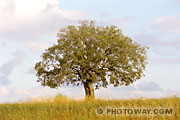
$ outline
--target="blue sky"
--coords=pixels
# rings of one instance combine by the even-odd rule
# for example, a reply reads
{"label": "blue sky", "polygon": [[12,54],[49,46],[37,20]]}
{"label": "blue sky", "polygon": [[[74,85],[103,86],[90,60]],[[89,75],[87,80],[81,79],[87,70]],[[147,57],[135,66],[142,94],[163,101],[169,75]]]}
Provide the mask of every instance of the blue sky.
{"label": "blue sky", "polygon": [[31,97],[48,96],[52,96],[60,92],[70,97],[84,98],[84,92],[83,87],[66,87],[64,86],[58,89],[50,89],[46,87],[42,87],[36,80],[35,72],[33,68],[35,63],[39,61],[41,55],[45,49],[56,43],[56,35],[59,29],[67,26],[68,25],[76,25],[79,20],[95,20],[97,25],[115,25],[122,29],[123,33],[142,45],[151,47],[148,51],[149,63],[145,72],[146,76],[126,88],[125,86],[114,88],[110,86],[106,89],[101,89],[96,91],[96,96],[99,97],[115,98],[119,99],[124,98],[147,97],[162,97],[174,95],[180,93],[180,12],[180,0],[153,0],[149,1],[141,0],[93,0],[89,1],[85,0],[8,0],[0,0],[0,102],[12,101]]}

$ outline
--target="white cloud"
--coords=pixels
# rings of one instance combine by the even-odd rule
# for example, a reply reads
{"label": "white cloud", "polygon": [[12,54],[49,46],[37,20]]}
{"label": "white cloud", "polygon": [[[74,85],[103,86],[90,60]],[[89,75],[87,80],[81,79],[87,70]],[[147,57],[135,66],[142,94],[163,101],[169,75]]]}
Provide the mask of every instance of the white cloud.
{"label": "white cloud", "polygon": [[126,26],[130,23],[134,21],[136,17],[134,16],[125,16],[123,17],[119,17],[114,19],[106,20],[97,19],[96,21],[97,25],[114,25],[119,27],[120,25],[120,27],[125,26]]}
{"label": "white cloud", "polygon": [[16,13],[20,16],[23,15],[27,16],[25,15],[32,15],[36,14],[41,11],[45,9],[46,9],[47,5],[52,6],[58,7],[59,3],[59,1],[57,0],[15,0],[16,9]]}
{"label": "white cloud", "polygon": [[[82,11],[69,11],[60,9],[60,5],[59,0],[0,0],[0,39],[6,40],[10,40],[22,42],[25,42],[26,46],[33,51],[37,52],[41,52],[47,45],[48,38],[50,39],[55,36],[59,29],[68,25],[77,23],[78,20],[87,19],[91,18],[89,17],[91,16],[87,13]],[[113,22],[113,24],[119,24],[121,25],[128,22],[132,20],[132,17],[123,17],[121,18],[116,19],[109,21],[104,21],[106,22],[101,21],[98,23],[102,24],[103,23],[108,24]]]}
{"label": "white cloud", "polygon": [[[151,34],[145,31],[142,32],[134,37],[134,40],[141,44],[145,46],[148,46],[150,49],[148,51],[150,54],[155,55],[155,54],[158,55],[158,57],[156,56],[158,58],[151,58],[151,60],[158,60],[154,62],[160,61],[159,62],[164,64],[164,63],[168,62],[166,63],[178,63],[176,62],[169,62],[172,61],[177,61],[179,60],[179,56],[176,55],[180,53],[180,51],[178,49],[180,46],[180,39],[175,37],[176,38],[171,37],[167,38],[166,37],[162,37],[162,35],[152,34],[151,32]],[[165,56],[161,59],[159,59],[159,56],[160,56]],[[171,56],[171,58],[168,57]]]}
{"label": "white cloud", "polygon": [[[101,88],[101,89],[96,91],[97,98],[98,97],[103,98],[120,99],[139,98],[140,97],[149,98],[156,97],[154,98],[163,97],[170,95],[171,94],[166,94],[166,92],[161,88],[160,87],[157,83],[150,81],[152,82],[147,82],[145,81],[139,84],[132,84],[128,86],[113,87],[111,86],[107,88]],[[173,94],[175,93],[170,93]]]}
{"label": "white cloud", "polygon": [[[23,101],[30,100],[32,98],[36,98],[49,97],[53,97],[58,93],[62,93],[64,96],[64,94],[71,98],[74,98],[75,97],[79,99],[78,97],[81,95],[82,97],[79,98],[83,98],[82,93],[78,87],[78,89],[73,87],[74,88],[63,87],[59,89],[53,89],[46,87],[38,86],[34,87],[31,89],[22,89],[14,87],[8,87],[0,86],[0,103],[8,102],[12,102]],[[77,95],[77,96],[75,95],[76,93]]]}
{"label": "white cloud", "polygon": [[35,68],[33,67],[29,69],[26,73],[35,75],[36,73]]}
{"label": "white cloud", "polygon": [[142,83],[138,85],[138,89],[142,91],[147,91],[151,92],[156,91],[163,91],[163,89],[161,89],[159,85],[157,83],[150,81],[152,82],[142,82]]}
{"label": "white cloud", "polygon": [[8,89],[6,87],[0,86],[0,95],[5,96],[7,96],[9,93]]}
{"label": "white cloud", "polygon": [[123,25],[133,21],[136,17],[134,16],[128,16],[126,17],[121,17],[114,19],[111,20],[111,24],[112,23],[116,25]]}
{"label": "white cloud", "polygon": [[100,18],[102,18],[110,16],[110,13],[106,12],[102,12],[98,13],[97,17]]}
{"label": "white cloud", "polygon": [[13,58],[9,61],[5,63],[1,66],[0,67],[0,84],[5,85],[7,85],[11,83],[10,79],[9,78],[9,77],[13,71],[14,68],[18,65],[22,63],[25,57],[25,53],[24,52],[20,50],[16,50],[13,54]]}
{"label": "white cloud", "polygon": [[0,46],[2,47],[6,46],[6,42],[4,41],[0,41]]}
{"label": "white cloud", "polygon": [[28,43],[28,48],[32,49],[34,52],[41,52],[44,51],[47,47],[48,49],[48,44],[43,43],[38,41],[35,41]]}
{"label": "white cloud", "polygon": [[154,34],[151,33],[151,34],[146,31],[142,31],[142,32],[134,37],[135,41],[136,41],[141,44],[147,46],[154,47],[152,48],[167,47],[175,47],[180,46],[180,40],[179,38],[175,38],[171,37],[171,39],[163,37],[162,39],[162,35]]}
{"label": "white cloud", "polygon": [[180,32],[180,21],[179,23],[180,19],[180,16],[170,16],[166,17],[160,17],[154,20],[153,27],[160,30],[160,31],[170,33],[175,33],[179,34]]}
{"label": "white cloud", "polygon": [[59,1],[57,0],[0,0],[0,5],[1,3],[0,10],[0,38],[7,40],[29,41],[35,41],[39,40],[41,36],[48,35],[55,35],[61,27],[63,27],[68,24],[73,23],[73,21],[86,18],[88,17],[88,14],[83,12],[69,11],[65,11],[60,9],[59,6]]}
{"label": "white cloud", "polygon": [[159,65],[162,64],[166,65],[171,64],[171,65],[174,64],[180,64],[180,57],[178,56],[174,58],[168,58],[164,59],[162,58],[163,59],[153,58],[149,61],[153,64]]}
{"label": "white cloud", "polygon": [[165,41],[164,41],[160,39],[156,36],[151,34],[149,34],[145,31],[141,32],[140,34],[136,35],[134,39],[136,39],[134,40],[141,44],[146,46],[153,47],[159,47],[161,44],[161,46],[164,45]]}
{"label": "white cloud", "polygon": [[[107,88],[100,88],[100,89],[95,91],[95,94],[97,98],[112,99],[121,99],[140,98],[140,97],[147,98],[155,98],[166,97],[171,96],[176,94],[176,96],[178,92],[179,91],[170,89],[166,90],[163,90],[157,83],[153,82],[148,82],[144,81],[143,83],[137,84],[138,85],[133,84],[129,86],[125,86],[115,87],[110,86]],[[83,99],[85,95],[83,86],[78,86],[80,87],[74,86],[68,86],[70,87],[63,86],[57,89],[53,89],[46,87],[38,86],[31,89],[24,89],[0,86],[0,97],[3,99],[0,99],[0,102],[12,102],[22,100],[27,100],[31,98],[51,97],[55,96],[58,93],[60,93],[67,96],[71,98],[78,99]]]}

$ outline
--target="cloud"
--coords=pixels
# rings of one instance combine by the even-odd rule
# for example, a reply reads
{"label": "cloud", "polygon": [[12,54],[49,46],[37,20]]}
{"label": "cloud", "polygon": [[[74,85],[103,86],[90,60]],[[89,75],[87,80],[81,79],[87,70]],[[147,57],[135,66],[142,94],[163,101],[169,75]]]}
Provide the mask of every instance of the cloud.
{"label": "cloud", "polygon": [[160,59],[156,58],[153,58],[149,61],[153,64],[157,64],[158,65],[163,64],[167,65],[168,64],[180,64],[180,60],[179,56],[178,56],[174,58],[170,58],[162,59],[164,58]]}
{"label": "cloud", "polygon": [[157,36],[150,34],[149,35],[146,31],[142,31],[142,32],[134,37],[135,41],[136,41],[141,44],[146,46],[155,47],[159,47],[161,45],[165,44],[165,42],[157,37]]}
{"label": "cloud", "polygon": [[9,94],[9,90],[5,87],[4,86],[0,86],[0,95],[5,96]]}
{"label": "cloud", "polygon": [[98,13],[97,17],[100,18],[104,18],[110,16],[110,13],[108,12],[104,12],[106,11]]}
{"label": "cloud", "polygon": [[[16,41],[25,43],[25,46],[34,52],[38,52],[36,53],[42,52],[43,49],[47,47],[49,41],[51,41],[52,37],[56,36],[56,34],[59,30],[61,28],[65,27],[70,24],[76,24],[78,20],[90,19],[90,17],[89,13],[81,11],[71,11],[60,9],[60,5],[59,0],[0,0],[0,39],[7,40],[18,42]],[[97,23],[102,25],[114,23],[112,24],[122,25],[132,21],[133,17],[121,17],[119,18],[107,21],[100,21]],[[106,14],[108,13],[102,13],[102,16]]]}
{"label": "cloud", "polygon": [[[165,37],[163,37],[160,35],[152,34],[148,33],[145,31],[142,32],[134,37],[134,40],[139,43],[143,45],[143,46],[147,46],[151,48],[150,49],[149,51],[153,53],[154,55],[157,54],[158,56],[162,56],[163,55],[167,57],[162,59],[162,64],[163,62],[164,61],[170,61],[168,60],[174,61],[178,61],[179,59],[180,58],[176,55],[180,53],[180,51],[178,49],[180,46],[180,39],[178,38],[171,38],[170,36],[170,39]],[[152,58],[153,60],[158,59],[156,58]],[[168,58],[168,56],[171,56],[171,58]]]}
{"label": "cloud", "polygon": [[119,17],[114,19],[106,20],[97,19],[96,21],[97,25],[104,25],[102,26],[107,25],[111,25],[122,26],[120,27],[128,25],[130,22],[135,21],[133,20],[137,17],[131,16],[122,16],[124,17]]}
{"label": "cloud", "polygon": [[[157,83],[151,81],[149,82],[145,81],[141,83],[136,85],[134,84],[129,85],[131,86],[126,86],[114,87],[110,86],[107,88],[99,88],[101,89],[95,91],[96,98],[113,99],[122,99],[141,98],[139,97],[148,98],[155,98],[166,97],[174,95],[178,93],[178,90],[174,90],[170,89],[165,90],[161,88],[160,87]],[[36,98],[47,97],[52,97],[56,95],[58,93],[60,93],[67,96],[71,98],[78,99],[83,99],[85,95],[83,86],[72,86],[66,87],[68,86],[63,86],[57,89],[52,89],[47,87],[37,86],[30,89],[10,88],[3,86],[0,85],[0,97],[3,99],[0,99],[0,102],[13,102],[21,100],[27,100],[31,98]]]}
{"label": "cloud", "polygon": [[158,29],[162,32],[170,33],[174,33],[179,34],[180,32],[180,21],[179,23],[180,19],[180,16],[170,16],[166,17],[160,17],[154,20],[153,25],[154,28],[157,29]]}
{"label": "cloud", "polygon": [[[0,39],[0,49],[6,46],[6,42],[5,41],[1,41]],[[2,51],[1,49],[0,52],[0,56],[2,52]]]}
{"label": "cloud", "polygon": [[13,54],[13,58],[9,61],[4,64],[0,67],[0,84],[5,85],[7,85],[11,83],[11,80],[10,82],[9,77],[13,71],[13,70],[15,67],[23,62],[25,55],[25,53],[24,52],[20,50],[16,50]]}
{"label": "cloud", "polygon": [[[150,27],[151,31],[147,31],[145,30],[134,36],[134,40],[141,44],[149,47],[150,48],[148,51],[148,55],[150,59],[150,63],[155,64],[178,64],[180,63],[179,61],[180,57],[176,55],[180,54],[180,52],[178,48],[180,47],[180,41],[179,37],[180,23],[179,24],[180,17],[176,16],[170,16],[166,17],[160,17],[154,20]],[[151,29],[152,30],[154,31],[152,33]]]}
{"label": "cloud", "polygon": [[30,100],[32,98],[36,98],[49,97],[53,97],[59,93],[60,93],[67,96],[71,98],[74,98],[79,99],[84,97],[83,94],[82,90],[78,87],[67,87],[65,86],[58,89],[52,89],[48,87],[37,86],[30,89],[23,89],[14,87],[10,87],[2,86],[0,84],[0,103],[8,102],[12,102],[23,101]]}
{"label": "cloud", "polygon": [[174,38],[170,39],[170,40],[163,37],[162,39],[162,35],[152,34],[151,34],[146,31],[142,31],[142,32],[134,37],[135,41],[136,41],[141,44],[147,46],[153,47],[153,48],[157,47],[155,48],[164,47],[174,47],[179,46],[180,48],[180,40],[179,38],[175,38],[174,40]]}
{"label": "cloud", "polygon": [[29,48],[35,52],[41,52],[45,50],[47,47],[48,49],[48,44],[43,43],[38,41],[32,41],[34,42],[30,42],[27,44],[28,48]]}
{"label": "cloud", "polygon": [[174,1],[177,6],[177,2],[179,5],[180,1],[180,0],[174,0]]}
{"label": "cloud", "polygon": [[129,16],[125,17],[121,17],[114,19],[111,20],[111,24],[112,23],[115,25],[121,25],[126,24],[133,21],[136,17],[134,16]]}
{"label": "cloud", "polygon": [[0,22],[0,38],[7,40],[11,40],[24,41],[24,42],[29,41],[35,41],[40,40],[41,37],[45,35],[52,35],[56,34],[61,27],[63,27],[68,24],[73,23],[77,20],[88,17],[88,14],[83,12],[69,11],[65,11],[60,9],[59,6],[59,1],[57,0],[5,0],[0,0],[0,5],[1,3],[0,10],[0,17],[1,21]]}
{"label": "cloud", "polygon": [[29,69],[26,73],[35,75],[36,73],[35,68],[33,67]]}
{"label": "cloud", "polygon": [[[27,48],[36,53],[39,54],[52,42],[52,38],[54,38],[59,30],[60,29],[70,24],[75,24],[78,20],[82,19],[89,18],[89,14],[85,12],[79,11],[72,11],[64,10],[60,9],[60,5],[59,0],[0,0],[0,40],[7,41],[12,41],[15,43],[23,45]],[[6,43],[0,42],[0,47]]]}
{"label": "cloud", "polygon": [[5,47],[6,46],[6,42],[4,41],[0,41],[0,45],[1,47]]}
{"label": "cloud", "polygon": [[138,89],[142,91],[146,91],[150,92],[157,91],[163,91],[163,89],[161,89],[159,85],[156,83],[151,81],[151,82],[146,83],[148,82],[142,82],[142,83],[138,85]]}
{"label": "cloud", "polygon": [[[154,97],[156,98],[171,95],[169,94],[166,95],[166,92],[161,88],[160,87],[157,83],[151,81],[149,82],[143,81],[145,82],[143,82],[139,84],[132,84],[128,86],[112,87],[111,85],[108,89],[104,88],[99,89],[101,90],[96,91],[97,93],[96,95],[101,98],[105,98],[118,99],[123,99],[136,98],[143,97],[145,98]],[[172,94],[174,94],[173,92]]]}

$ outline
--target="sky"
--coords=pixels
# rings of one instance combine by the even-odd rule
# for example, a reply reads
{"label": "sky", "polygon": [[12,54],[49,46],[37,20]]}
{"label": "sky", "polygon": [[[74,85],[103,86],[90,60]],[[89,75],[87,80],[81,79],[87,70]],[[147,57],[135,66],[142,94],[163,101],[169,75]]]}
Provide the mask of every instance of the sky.
{"label": "sky", "polygon": [[128,86],[122,86],[116,87],[108,86],[108,88],[101,88],[95,92],[97,98],[122,99],[137,98],[141,97],[146,98],[155,98],[171,96],[175,95],[180,97],[180,15],[180,0],[110,0],[49,0],[0,0],[0,103],[17,101],[22,100],[26,100],[34,97],[53,96],[59,93],[75,99],[84,97],[84,90],[82,86],[78,87],[70,86],[69,87],[63,86],[57,89],[52,89],[47,87],[43,87],[38,83],[36,82],[37,78],[34,68],[35,63],[41,60],[41,56],[45,49],[57,43],[57,33],[60,29],[70,25],[77,25],[79,20],[94,20],[97,25],[105,26],[108,25],[115,25],[123,31],[123,34],[129,36],[134,41],[145,46],[149,46],[148,55],[148,64],[145,72],[145,76],[139,80]]}

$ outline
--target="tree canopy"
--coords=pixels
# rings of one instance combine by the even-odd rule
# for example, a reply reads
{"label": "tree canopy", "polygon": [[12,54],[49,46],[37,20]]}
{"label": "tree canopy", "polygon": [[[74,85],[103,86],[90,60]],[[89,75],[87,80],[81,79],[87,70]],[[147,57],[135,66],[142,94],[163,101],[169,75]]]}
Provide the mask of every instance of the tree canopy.
{"label": "tree canopy", "polygon": [[137,43],[132,41],[130,37],[124,35],[120,29],[115,26],[96,26],[94,22],[83,21],[78,26],[71,25],[65,28],[60,30],[57,35],[58,38],[57,43],[45,50],[45,51],[42,55],[42,60],[35,65],[35,69],[37,72],[38,81],[44,86],[48,86],[54,88],[61,86],[63,84],[68,85],[70,84],[78,86],[79,85],[84,85],[86,96],[94,96],[94,86],[96,90],[101,87],[106,87],[110,84],[115,86],[128,85],[139,79],[144,75],[144,71],[147,63],[147,47],[142,46]]}

